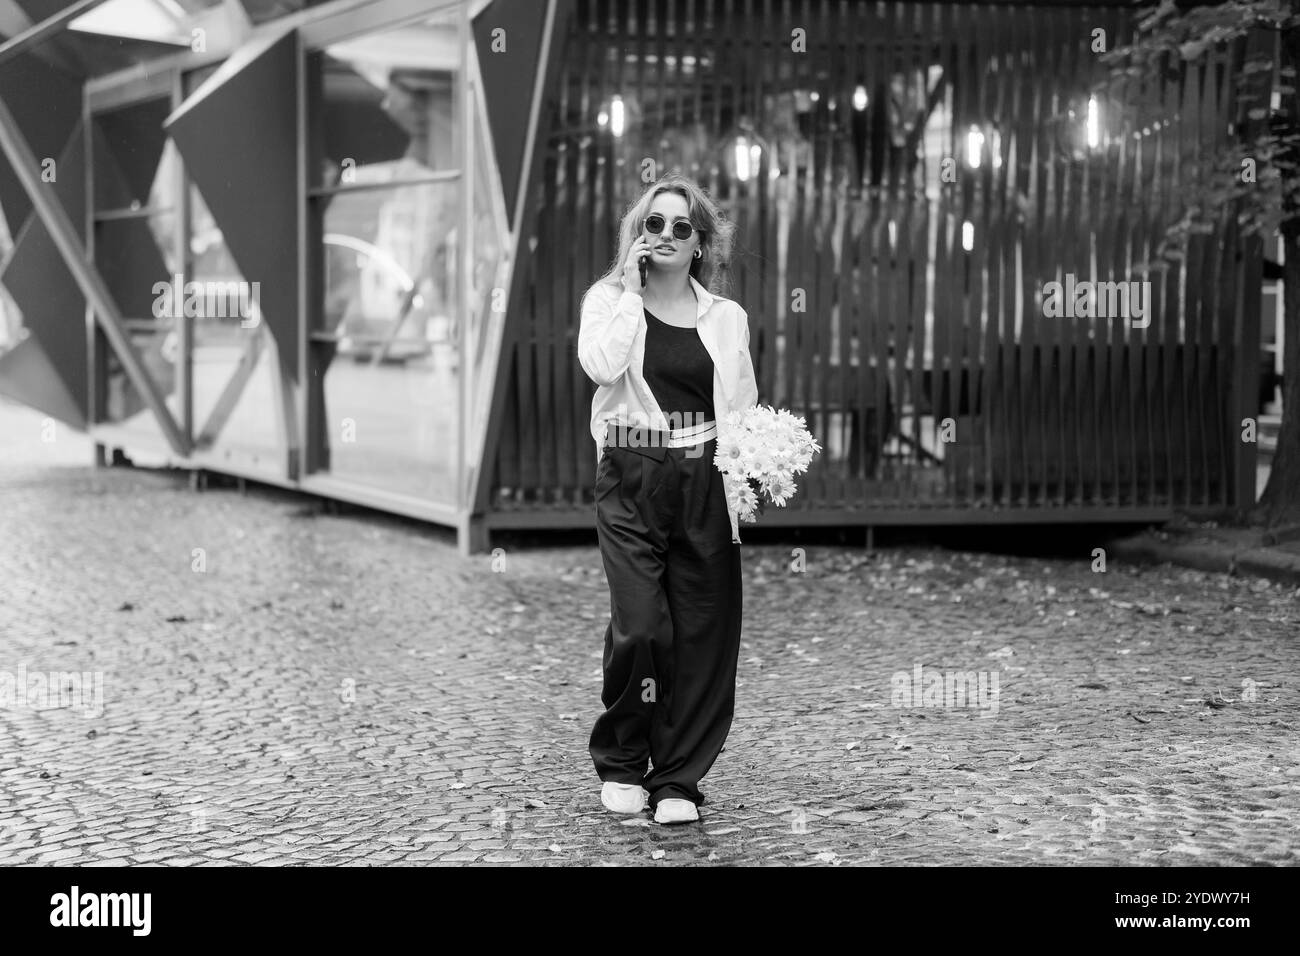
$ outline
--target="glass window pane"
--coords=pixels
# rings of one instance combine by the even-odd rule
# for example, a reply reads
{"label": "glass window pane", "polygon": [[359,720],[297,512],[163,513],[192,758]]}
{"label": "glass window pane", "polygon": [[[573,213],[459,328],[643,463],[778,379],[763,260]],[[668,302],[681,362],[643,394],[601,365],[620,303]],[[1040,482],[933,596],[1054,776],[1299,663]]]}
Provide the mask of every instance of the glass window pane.
{"label": "glass window pane", "polygon": [[[3,285],[0,285],[0,356],[16,346],[28,333],[23,326],[22,315],[16,304]],[[13,239],[4,210],[0,207],[0,263],[7,259],[13,247]]]}
{"label": "glass window pane", "polygon": [[[234,411],[224,419],[216,434],[215,447],[235,447],[265,451],[269,464],[279,443],[275,417],[278,407],[274,397],[270,363],[274,353],[269,337],[251,318],[247,320],[234,309],[220,309],[209,315],[205,307],[193,320],[193,404],[196,438],[212,420],[219,406],[234,401]],[[190,271],[185,280],[204,284],[213,283],[243,283],[244,278],[229,251],[223,235],[197,188],[190,186]],[[245,363],[254,360],[251,375]],[[242,414],[245,408],[251,408],[254,414]]]}
{"label": "glass window pane", "polygon": [[323,430],[329,468],[333,475],[427,499],[453,503],[456,495],[455,476],[458,407],[456,245],[460,183],[450,182],[339,194],[328,199],[324,217],[326,330],[338,336],[337,350],[324,379],[326,420]]}
{"label": "glass window pane", "polygon": [[96,211],[139,209],[152,203],[165,207],[174,201],[170,191],[175,180],[171,165],[175,163],[175,149],[167,141],[161,125],[170,111],[170,101],[165,98],[156,98],[113,110],[97,113],[92,121],[100,135],[94,139],[92,151],[94,202]]}
{"label": "glass window pane", "polygon": [[475,122],[474,222],[473,227],[474,256],[471,264],[472,286],[469,292],[467,308],[470,319],[468,353],[473,391],[468,400],[474,404],[468,419],[471,423],[471,434],[477,435],[481,433],[490,402],[490,386],[484,391],[484,363],[488,360],[491,344],[497,341],[506,316],[505,288],[509,259],[503,220],[504,210],[497,207],[503,203],[497,172],[484,133],[486,124],[480,120]]}
{"label": "glass window pane", "polygon": [[320,117],[326,185],[390,182],[455,169],[459,137],[456,80],[461,63],[455,10],[419,23],[343,41],[325,48],[321,66],[322,104]]}

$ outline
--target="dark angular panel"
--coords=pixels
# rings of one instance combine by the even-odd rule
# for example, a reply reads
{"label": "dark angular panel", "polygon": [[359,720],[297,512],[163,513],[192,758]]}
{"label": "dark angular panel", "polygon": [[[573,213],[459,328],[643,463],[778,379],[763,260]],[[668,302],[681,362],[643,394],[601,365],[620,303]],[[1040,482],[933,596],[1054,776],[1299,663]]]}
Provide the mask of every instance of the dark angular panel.
{"label": "dark angular panel", "polygon": [[[494,0],[473,21],[472,28],[483,79],[483,89],[495,151],[502,178],[507,211],[513,227],[516,202],[534,86],[540,79],[537,74],[542,34],[549,0]],[[502,52],[492,52],[493,31],[499,27],[505,30],[506,49]]]}
{"label": "dark angular panel", "polygon": [[297,382],[298,320],[298,275],[297,198],[300,191],[296,158],[296,35],[292,30],[254,41],[237,51],[165,123],[246,281],[258,282],[262,314],[278,345],[282,367],[289,380]]}
{"label": "dark angular panel", "polygon": [[311,5],[305,0],[240,0],[252,23],[259,24],[299,11],[306,6]]}
{"label": "dark angular panel", "polygon": [[161,57],[187,51],[187,46],[139,39],[115,37],[77,31],[66,31],[49,41],[80,62],[85,77],[95,77],[142,64],[146,64]]}
{"label": "dark angular panel", "polygon": [[17,4],[35,24],[52,16],[71,6],[74,0],[15,0]]}
{"label": "dark angular panel", "polygon": [[406,155],[413,135],[382,108],[389,91],[376,86],[344,62],[323,55],[322,67],[326,93],[322,107],[322,128],[325,155],[336,164],[346,157],[361,165],[399,159]]}
{"label": "dark angular panel", "polygon": [[15,401],[43,412],[78,429],[85,429],[87,425],[85,403],[68,391],[63,370],[57,369],[35,339],[30,337],[0,357],[0,393]]}
{"label": "dark angular panel", "polygon": [[[39,161],[47,157],[58,157],[65,147],[74,128],[79,124],[81,116],[81,86],[76,78],[31,55],[23,54],[0,66],[0,96],[13,114],[20,130]],[[0,151],[0,204],[12,233],[18,233],[33,209],[7,158]]]}
{"label": "dark angular panel", "polygon": [[[68,393],[74,398],[83,420],[88,412],[88,370],[85,323],[85,300],[43,222],[33,215],[16,238],[12,254],[0,276],[0,280],[22,311],[30,342],[34,339],[52,364]],[[79,126],[65,151],[58,157],[58,180],[50,186],[74,223],[81,223],[85,214],[84,163],[84,137]]]}
{"label": "dark angular panel", "polygon": [[166,98],[152,100],[95,116],[93,121],[96,128],[94,143],[95,200],[97,209],[127,208],[134,200],[146,206],[166,141],[166,134],[162,126],[170,110],[170,103]]}
{"label": "dark angular panel", "polygon": [[97,223],[95,250],[96,266],[124,318],[139,319],[151,317],[155,296],[152,290],[156,282],[171,282],[165,261],[147,219],[116,219]]}

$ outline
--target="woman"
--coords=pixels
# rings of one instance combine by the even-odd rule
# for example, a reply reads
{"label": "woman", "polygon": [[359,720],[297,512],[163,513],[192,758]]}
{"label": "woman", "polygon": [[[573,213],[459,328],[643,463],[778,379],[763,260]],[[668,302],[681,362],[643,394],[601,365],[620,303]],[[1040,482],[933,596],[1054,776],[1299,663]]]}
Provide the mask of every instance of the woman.
{"label": "woman", "polygon": [[659,823],[695,822],[704,799],[698,787],[723,747],[733,716],[742,606],[738,519],[727,503],[721,475],[714,465],[717,417],[757,403],[746,310],[716,292],[734,229],[699,185],[685,177],[669,176],[650,186],[623,216],[614,266],[583,295],[578,343],[579,363],[598,387],[592,403],[591,430],[599,451],[595,490],[598,537],[611,596],[611,619],[605,634],[602,702],[606,709],[591,731],[590,750],[602,786],[602,804],[616,813],[640,813],[648,803]]}

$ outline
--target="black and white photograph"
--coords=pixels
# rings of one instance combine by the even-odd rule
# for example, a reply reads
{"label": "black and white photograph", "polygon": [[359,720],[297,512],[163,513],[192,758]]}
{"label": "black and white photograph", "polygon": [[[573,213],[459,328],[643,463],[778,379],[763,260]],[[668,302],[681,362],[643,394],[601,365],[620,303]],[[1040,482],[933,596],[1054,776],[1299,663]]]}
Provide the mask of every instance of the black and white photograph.
{"label": "black and white photograph", "polygon": [[113,876],[183,887],[192,868],[342,872],[354,868],[627,868],[993,869],[1031,884],[1074,869],[1111,882],[1074,906],[1113,938],[1163,927],[1198,933],[1219,947],[1254,943],[1248,875],[1300,863],[1300,0],[0,0],[0,873],[55,886],[22,921],[147,937],[169,908],[147,892],[112,900]]}

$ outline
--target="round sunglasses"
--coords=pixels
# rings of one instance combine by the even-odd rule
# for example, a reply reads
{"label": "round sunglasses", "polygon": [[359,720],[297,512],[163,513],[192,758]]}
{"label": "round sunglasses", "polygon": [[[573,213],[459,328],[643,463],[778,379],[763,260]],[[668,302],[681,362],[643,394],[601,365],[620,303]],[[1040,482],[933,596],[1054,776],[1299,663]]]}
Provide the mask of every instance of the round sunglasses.
{"label": "round sunglasses", "polygon": [[[672,223],[672,238],[682,241],[689,239],[695,229],[687,218],[677,218]],[[662,236],[666,223],[665,217],[659,214],[652,214],[643,219],[643,227],[645,231],[654,236]]]}

